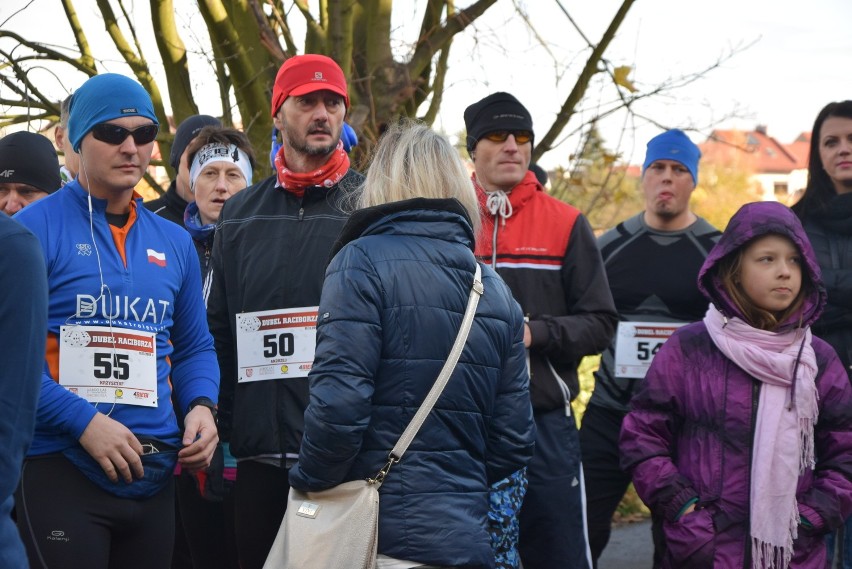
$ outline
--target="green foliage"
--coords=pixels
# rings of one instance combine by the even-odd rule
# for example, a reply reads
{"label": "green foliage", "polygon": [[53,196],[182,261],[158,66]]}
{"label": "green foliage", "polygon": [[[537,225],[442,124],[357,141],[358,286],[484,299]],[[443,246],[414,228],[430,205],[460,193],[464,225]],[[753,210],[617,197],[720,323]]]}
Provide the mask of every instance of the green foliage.
{"label": "green foliage", "polygon": [[[594,387],[594,372],[598,369],[600,362],[600,356],[590,356],[583,359],[578,368],[580,392],[571,405],[579,427],[586,408]],[[650,516],[650,512],[638,496],[631,484],[621,501],[613,517],[613,523],[623,523],[642,520]]]}
{"label": "green foliage", "polygon": [[642,197],[638,189],[638,177],[630,174],[628,168],[619,162],[619,155],[607,149],[604,141],[594,125],[588,133],[585,143],[579,154],[571,156],[572,165],[570,169],[558,168],[555,175],[551,179],[551,195],[576,207],[583,212],[596,232],[600,232],[613,226],[618,222],[641,211],[643,207]]}
{"label": "green foliage", "polygon": [[632,483],[631,483],[627,491],[619,504],[613,517],[613,523],[639,521],[650,516],[650,511],[638,496]]}
{"label": "green foliage", "polygon": [[751,173],[744,167],[735,163],[709,163],[705,160],[701,165],[698,188],[692,194],[691,204],[693,211],[698,215],[705,218],[718,229],[723,230],[732,216],[743,204],[761,200],[761,192],[759,184],[751,180]]}
{"label": "green foliage", "polygon": [[580,388],[580,392],[572,403],[572,407],[575,418],[579,426],[594,387],[594,378],[593,373],[598,369],[600,361],[600,355],[586,357],[582,359],[578,369]]}
{"label": "green foliage", "polygon": [[[578,368],[580,392],[572,404],[575,419],[580,427],[586,407],[594,387],[594,372],[598,369],[600,362],[600,356],[590,356],[583,359]],[[631,483],[628,489],[617,508],[613,518],[613,523],[624,523],[642,520],[650,516],[650,512],[638,496]]]}

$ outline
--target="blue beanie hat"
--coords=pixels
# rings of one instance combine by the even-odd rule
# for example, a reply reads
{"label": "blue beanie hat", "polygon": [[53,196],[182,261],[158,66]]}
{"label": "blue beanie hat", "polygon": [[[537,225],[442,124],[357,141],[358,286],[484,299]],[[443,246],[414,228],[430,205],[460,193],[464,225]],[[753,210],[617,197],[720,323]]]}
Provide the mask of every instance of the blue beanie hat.
{"label": "blue beanie hat", "polygon": [[139,83],[123,75],[108,73],[92,77],[74,92],[71,100],[68,129],[70,141],[75,152],[79,152],[82,140],[95,125],[126,116],[139,116],[151,119],[155,124],[159,125],[150,96]]}
{"label": "blue beanie hat", "polygon": [[643,173],[654,162],[658,160],[670,160],[678,162],[688,169],[692,176],[693,182],[697,185],[698,177],[698,165],[701,153],[697,145],[692,142],[682,130],[674,129],[665,132],[651,139],[647,144],[646,157],[643,166]]}

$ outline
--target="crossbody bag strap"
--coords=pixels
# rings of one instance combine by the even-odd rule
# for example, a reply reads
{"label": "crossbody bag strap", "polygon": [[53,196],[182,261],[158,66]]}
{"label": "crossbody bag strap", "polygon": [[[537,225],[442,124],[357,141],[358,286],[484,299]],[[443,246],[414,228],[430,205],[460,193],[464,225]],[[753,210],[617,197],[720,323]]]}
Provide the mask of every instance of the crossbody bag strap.
{"label": "crossbody bag strap", "polygon": [[460,329],[447,359],[435,382],[423,402],[389,455],[388,463],[381,469],[375,478],[367,480],[371,483],[381,483],[392,466],[400,460],[426,419],[448,382],[466,343],[480,297],[484,292],[484,287],[481,281],[481,267],[477,261],[473,283]]}

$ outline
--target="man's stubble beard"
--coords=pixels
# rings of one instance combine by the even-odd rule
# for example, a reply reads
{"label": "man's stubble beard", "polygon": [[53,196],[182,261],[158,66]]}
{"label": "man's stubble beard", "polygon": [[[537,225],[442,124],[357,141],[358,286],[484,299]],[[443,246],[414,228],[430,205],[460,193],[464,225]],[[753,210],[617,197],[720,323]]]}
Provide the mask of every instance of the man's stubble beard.
{"label": "man's stubble beard", "polygon": [[304,138],[300,140],[294,140],[289,131],[285,122],[282,134],[288,145],[294,151],[305,156],[315,157],[320,156],[328,156],[337,148],[340,137],[338,134],[337,140],[329,145],[317,146],[313,146],[307,143]]}
{"label": "man's stubble beard", "polygon": [[294,144],[291,140],[290,142],[291,148],[298,153],[308,156],[314,157],[315,156],[326,156],[331,154],[337,147],[337,143],[326,146],[311,146],[306,143],[300,144]]}
{"label": "man's stubble beard", "polygon": [[684,210],[678,211],[665,205],[656,205],[653,210],[656,215],[660,218],[668,220],[674,219],[683,213]]}

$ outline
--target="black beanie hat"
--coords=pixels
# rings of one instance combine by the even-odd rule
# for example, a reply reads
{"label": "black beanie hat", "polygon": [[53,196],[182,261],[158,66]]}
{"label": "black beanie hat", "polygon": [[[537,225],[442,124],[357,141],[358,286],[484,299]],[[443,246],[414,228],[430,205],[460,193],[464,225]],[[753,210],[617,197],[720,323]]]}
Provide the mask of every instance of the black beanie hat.
{"label": "black beanie hat", "polygon": [[504,92],[496,92],[469,106],[464,113],[464,119],[467,132],[466,146],[469,153],[473,151],[478,141],[485,135],[492,132],[503,130],[515,131],[524,130],[533,132],[532,118],[528,110],[512,95]]}
{"label": "black beanie hat", "polygon": [[217,118],[207,115],[193,115],[184,120],[178,127],[175,134],[175,138],[170,153],[170,165],[177,171],[179,167],[180,159],[189,144],[199,133],[206,126],[211,126],[222,127],[221,123]]}
{"label": "black beanie hat", "polygon": [[56,151],[50,140],[43,135],[24,131],[19,131],[0,138],[0,183],[16,183],[27,184],[50,194],[56,191],[62,185],[59,170],[59,164]]}

